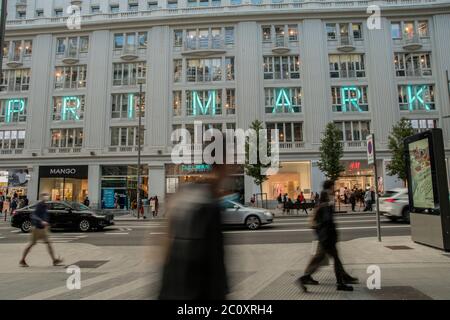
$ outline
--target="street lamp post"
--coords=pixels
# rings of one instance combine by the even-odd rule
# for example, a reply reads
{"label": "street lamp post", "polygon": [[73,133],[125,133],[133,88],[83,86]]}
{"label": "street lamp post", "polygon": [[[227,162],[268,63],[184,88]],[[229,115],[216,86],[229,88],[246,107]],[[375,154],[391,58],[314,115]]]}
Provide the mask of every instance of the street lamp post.
{"label": "street lamp post", "polygon": [[139,87],[139,106],[137,111],[138,115],[138,127],[137,131],[138,147],[137,172],[137,215],[138,221],[140,217],[141,201],[141,137],[142,107],[142,87],[145,82],[145,78],[138,78],[137,83],[138,81]]}

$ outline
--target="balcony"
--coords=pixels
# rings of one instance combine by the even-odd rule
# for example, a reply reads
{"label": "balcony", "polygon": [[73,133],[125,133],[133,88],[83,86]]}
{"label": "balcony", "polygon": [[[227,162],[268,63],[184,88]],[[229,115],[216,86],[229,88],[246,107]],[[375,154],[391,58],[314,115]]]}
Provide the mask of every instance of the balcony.
{"label": "balcony", "polygon": [[66,50],[66,51],[63,58],[62,57],[62,62],[65,64],[71,65],[75,64],[79,62],[79,54],[77,48],[72,49],[74,50]]}
{"label": "balcony", "polygon": [[1,149],[0,151],[0,155],[11,155],[15,154],[16,155],[23,154],[23,149]]}
{"label": "balcony", "polygon": [[[139,148],[136,145],[135,147],[131,146],[109,146],[107,150],[108,152],[112,152],[117,153],[117,152],[121,153],[126,152],[137,152]],[[143,149],[141,146],[141,151],[142,153]]]}
{"label": "balcony", "polygon": [[305,143],[302,141],[298,141],[296,142],[281,142],[279,143],[279,147],[280,151],[290,151],[288,150],[297,151],[298,149],[302,149],[305,148]]}
{"label": "balcony", "polygon": [[12,53],[14,54],[9,54],[7,57],[6,65],[11,68],[17,68],[22,66],[23,64],[23,55],[19,53]]}
{"label": "balcony", "polygon": [[137,45],[125,45],[122,50],[120,57],[122,60],[127,61],[131,61],[136,59],[139,57]]}
{"label": "balcony", "polygon": [[53,147],[48,149],[48,153],[51,154],[62,154],[77,153],[81,153],[81,147],[67,147],[53,148]]}
{"label": "balcony", "polygon": [[402,46],[404,50],[413,51],[417,50],[422,48],[423,45],[421,40],[418,34],[413,34],[415,35],[404,35],[403,41],[402,42]]}
{"label": "balcony", "polygon": [[348,36],[341,35],[340,38],[340,40],[337,46],[337,50],[341,51],[342,52],[351,52],[355,50],[356,48],[354,44],[354,40],[347,35]]}
{"label": "balcony", "polygon": [[275,38],[274,47],[273,45],[272,51],[273,53],[280,54],[284,54],[288,53],[291,49],[289,47],[288,42],[285,36],[283,35],[277,35]]}
{"label": "balcony", "polygon": [[195,37],[191,38],[191,37],[185,39],[183,48],[182,55],[191,56],[195,56],[206,57],[212,55],[218,54],[222,54],[226,53],[225,47],[225,43],[223,38],[219,36],[212,37]]}
{"label": "balcony", "polygon": [[359,150],[364,149],[367,147],[367,142],[365,141],[343,141],[345,142],[341,142],[341,143],[346,150],[351,149],[355,149]]}

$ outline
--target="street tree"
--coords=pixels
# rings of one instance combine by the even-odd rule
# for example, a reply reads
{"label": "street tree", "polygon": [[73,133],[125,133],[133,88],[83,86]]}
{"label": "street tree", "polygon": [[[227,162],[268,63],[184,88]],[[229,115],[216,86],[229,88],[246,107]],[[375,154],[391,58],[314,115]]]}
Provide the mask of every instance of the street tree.
{"label": "street tree", "polygon": [[392,158],[390,162],[386,167],[388,175],[392,176],[396,176],[403,181],[406,185],[407,173],[406,163],[404,155],[404,140],[405,138],[414,134],[414,131],[410,122],[407,119],[403,118],[393,126],[390,134],[388,138],[388,149],[390,150]]}
{"label": "street tree", "polygon": [[320,160],[318,161],[318,165],[319,169],[323,172],[328,179],[334,182],[339,178],[341,172],[345,169],[340,160],[343,155],[343,146],[340,140],[341,134],[340,130],[336,126],[332,121],[325,126],[325,131],[321,140],[321,144],[319,149],[320,155]]}

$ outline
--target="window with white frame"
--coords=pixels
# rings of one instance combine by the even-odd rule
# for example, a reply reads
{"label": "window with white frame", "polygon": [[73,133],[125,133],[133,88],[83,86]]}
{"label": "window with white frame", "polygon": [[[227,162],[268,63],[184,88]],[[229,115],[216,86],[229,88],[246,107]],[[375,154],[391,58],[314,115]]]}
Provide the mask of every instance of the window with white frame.
{"label": "window with white frame", "polygon": [[282,79],[300,79],[300,61],[299,56],[289,55],[291,56],[264,56],[263,61],[264,61],[263,65],[264,73],[264,79],[268,80],[268,79],[272,80],[273,79],[277,80]]}
{"label": "window with white frame", "polygon": [[227,115],[232,115],[236,113],[236,102],[235,89],[226,89],[225,91],[226,97],[225,106],[224,104],[225,112],[223,112]]}
{"label": "window with white frame", "polygon": [[53,121],[76,121],[83,120],[84,116],[85,104],[85,96],[57,96],[53,98]]}
{"label": "window with white frame", "polygon": [[426,84],[420,84],[418,85],[399,85],[398,87],[399,107],[401,111],[409,111],[411,112],[420,110],[423,111],[430,111],[435,110],[434,85]]}
{"label": "window with white frame", "polygon": [[19,62],[23,60],[23,58],[29,57],[32,55],[33,41],[30,39],[23,40],[17,40],[5,41],[3,47],[3,57],[9,61],[15,61]]}
{"label": "window with white frame", "polygon": [[120,86],[137,85],[137,79],[141,78],[145,79],[146,75],[146,62],[136,62],[134,63],[113,63],[113,86]]}
{"label": "window with white frame", "polygon": [[173,115],[176,116],[181,116],[182,114],[182,91],[180,90],[173,92]]}
{"label": "window with white frame", "polygon": [[[111,146],[127,147],[132,146],[138,146],[138,130],[137,126],[135,127],[111,127]],[[144,145],[144,134],[140,134],[141,141],[140,145]],[[141,127],[142,132],[143,127]]]}
{"label": "window with white frame", "polygon": [[128,11],[133,12],[137,12],[139,8],[139,4],[137,3],[129,3],[128,6]]}
{"label": "window with white frame", "polygon": [[64,10],[61,8],[58,8],[54,9],[54,16],[57,17],[62,17],[64,13]]}
{"label": "window with white frame", "polygon": [[225,47],[229,47],[234,45],[235,40],[234,27],[212,27],[208,28],[201,28],[182,30],[174,30],[174,48],[180,49],[184,44],[184,48],[189,50],[206,49],[220,49]]}
{"label": "window with white frame", "polygon": [[25,122],[27,115],[27,98],[13,98],[9,99],[0,100],[0,123],[12,123]]}
{"label": "window with white frame", "polygon": [[280,113],[297,113],[302,112],[301,104],[301,100],[302,94],[301,88],[297,87],[291,88],[264,88],[265,96],[265,113],[275,114]]}
{"label": "window with white frame", "polygon": [[409,121],[415,133],[418,133],[429,130],[430,129],[437,128],[437,120],[435,119],[413,119]]}
{"label": "window with white frame", "polygon": [[174,60],[174,83],[181,82],[182,78],[182,59],[178,59]]}
{"label": "window with white frame", "polygon": [[63,148],[82,147],[83,141],[83,128],[66,128],[62,129],[51,129],[51,148]]}
{"label": "window with white frame", "polygon": [[3,75],[0,79],[0,92],[21,92],[29,90],[30,80],[30,69],[11,69],[9,70],[3,70]]}
{"label": "window with white frame", "polygon": [[71,66],[59,66],[55,68],[55,89],[75,89],[86,88],[87,66],[85,65],[75,65]]}
{"label": "window with white frame", "polygon": [[222,60],[219,58],[215,59],[187,59],[186,64],[187,68],[186,73],[186,78],[187,82],[201,82],[222,81]]}
{"label": "window with white frame", "polygon": [[110,12],[113,13],[119,13],[120,11],[120,6],[117,4],[113,4],[115,5],[110,5]]}
{"label": "window with white frame", "polygon": [[140,104],[141,106],[141,117],[145,117],[145,93],[142,94],[142,101],[140,101],[139,93],[112,93],[111,116],[112,119],[122,119],[131,120],[136,119],[139,115],[138,113],[139,109]]}
{"label": "window with white frame", "polygon": [[79,54],[83,54],[88,53],[89,47],[89,36],[78,36],[76,37],[58,37],[56,40],[56,52],[57,56],[75,57],[73,58],[79,57]]}
{"label": "window with white frame", "polygon": [[92,14],[96,14],[100,13],[100,6],[98,5],[92,5],[91,8],[91,10],[90,10]]}
{"label": "window with white frame", "polygon": [[370,133],[370,121],[366,120],[362,121],[336,121],[335,124],[339,132],[339,137],[341,141],[365,141],[367,137]]}
{"label": "window with white frame", "polygon": [[268,139],[271,140],[272,130],[278,130],[278,136],[279,142],[282,147],[284,143],[301,142],[303,141],[303,122],[267,122],[266,125]]}
{"label": "window with white frame", "polygon": [[429,31],[429,27],[428,20],[418,20],[396,21],[391,21],[391,35],[392,39],[396,40],[403,39],[412,39],[416,36],[420,38],[427,38],[430,36]]}
{"label": "window with white frame", "polygon": [[149,11],[150,10],[154,10],[158,9],[158,2],[156,1],[148,1],[147,6]]}
{"label": "window with white frame", "polygon": [[331,87],[332,101],[332,108],[333,112],[365,112],[369,111],[368,103],[367,88],[366,86],[343,86],[339,87]]}
{"label": "window with white frame", "polygon": [[353,22],[355,23],[327,23],[325,28],[327,35],[327,40],[340,40],[342,44],[351,40],[349,39],[359,40],[363,40],[363,30],[362,32],[363,27],[362,23]]}
{"label": "window with white frame", "polygon": [[365,77],[365,62],[363,54],[329,54],[329,58],[330,78],[354,78]]}
{"label": "window with white frame", "polygon": [[188,116],[213,116],[222,114],[222,105],[223,89],[214,89],[210,90],[186,90],[186,112]]}
{"label": "window with white frame", "polygon": [[289,24],[287,25],[264,25],[261,27],[262,35],[262,39],[263,43],[272,43],[276,46],[282,47],[287,45],[290,43],[298,42],[299,38],[299,30],[297,24]]}
{"label": "window with white frame", "polygon": [[146,49],[148,45],[148,32],[128,32],[124,33],[114,33],[114,44],[113,48],[115,51],[134,52],[138,49]]}
{"label": "window with white frame", "polygon": [[25,130],[0,130],[0,149],[23,149],[25,144]]}
{"label": "window with white frame", "polygon": [[396,76],[401,77],[415,77],[430,76],[432,75],[432,71],[431,56],[429,52],[423,53],[395,53],[394,58],[394,63],[396,72]]}

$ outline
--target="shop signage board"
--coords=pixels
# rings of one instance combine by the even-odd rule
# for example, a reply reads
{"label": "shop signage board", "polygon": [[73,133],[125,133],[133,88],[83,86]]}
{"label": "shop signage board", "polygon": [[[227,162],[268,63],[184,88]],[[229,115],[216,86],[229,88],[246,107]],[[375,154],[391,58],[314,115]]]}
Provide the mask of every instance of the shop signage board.
{"label": "shop signage board", "polygon": [[374,146],[373,135],[371,134],[369,135],[368,135],[366,139],[367,143],[367,155],[368,163],[369,165],[374,164]]}
{"label": "shop signage board", "polygon": [[39,177],[42,178],[53,178],[51,177],[58,178],[77,178],[84,179],[88,178],[88,166],[39,166]]}

